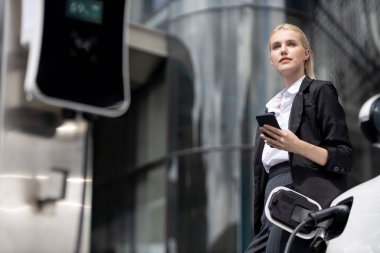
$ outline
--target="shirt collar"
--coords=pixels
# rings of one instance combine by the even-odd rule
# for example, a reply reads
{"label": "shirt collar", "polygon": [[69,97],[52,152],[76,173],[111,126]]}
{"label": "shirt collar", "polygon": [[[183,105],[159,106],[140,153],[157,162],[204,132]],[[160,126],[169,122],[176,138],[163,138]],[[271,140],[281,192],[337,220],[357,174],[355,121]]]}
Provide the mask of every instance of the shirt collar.
{"label": "shirt collar", "polygon": [[300,78],[292,85],[286,90],[285,90],[286,92],[294,95],[295,94],[298,92],[302,83],[302,82],[306,76],[304,75]]}
{"label": "shirt collar", "polygon": [[284,89],[282,90],[278,93],[266,104],[266,108],[268,109],[268,112],[273,112],[277,113],[279,109],[279,106],[281,102],[283,95],[295,95],[299,90],[302,83],[302,82],[306,76],[304,75],[300,78],[292,85],[287,89]]}

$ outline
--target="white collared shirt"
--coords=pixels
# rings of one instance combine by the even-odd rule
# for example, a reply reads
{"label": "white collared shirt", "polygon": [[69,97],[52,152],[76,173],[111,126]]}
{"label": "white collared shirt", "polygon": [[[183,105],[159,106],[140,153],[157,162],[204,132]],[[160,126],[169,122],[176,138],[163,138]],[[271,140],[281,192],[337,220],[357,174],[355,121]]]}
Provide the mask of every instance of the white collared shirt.
{"label": "white collared shirt", "polygon": [[[271,99],[266,105],[268,112],[274,112],[281,129],[289,129],[289,119],[293,101],[300,88],[302,82],[305,77],[305,74],[287,89],[284,89]],[[271,148],[269,145],[265,144],[262,155],[262,161],[265,169],[268,173],[271,167],[275,165],[289,160],[289,156],[287,151],[280,150],[275,148]]]}

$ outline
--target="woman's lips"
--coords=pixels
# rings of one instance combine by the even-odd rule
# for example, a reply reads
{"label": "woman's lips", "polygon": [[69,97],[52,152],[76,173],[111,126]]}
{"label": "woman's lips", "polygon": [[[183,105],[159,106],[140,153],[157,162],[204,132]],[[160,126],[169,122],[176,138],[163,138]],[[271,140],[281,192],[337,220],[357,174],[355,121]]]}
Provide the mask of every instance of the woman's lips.
{"label": "woman's lips", "polygon": [[286,57],[282,57],[284,58],[281,58],[279,62],[280,62],[287,60],[291,60],[291,58]]}

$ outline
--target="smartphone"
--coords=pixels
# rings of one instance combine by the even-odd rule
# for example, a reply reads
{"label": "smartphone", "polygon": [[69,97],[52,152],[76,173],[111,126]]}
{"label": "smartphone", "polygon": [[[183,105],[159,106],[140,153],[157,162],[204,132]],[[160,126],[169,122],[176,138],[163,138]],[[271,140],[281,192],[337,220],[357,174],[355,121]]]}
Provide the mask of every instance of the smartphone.
{"label": "smartphone", "polygon": [[256,118],[258,122],[259,126],[263,126],[265,124],[281,129],[276,118],[274,114],[265,114],[261,115],[257,115]]}

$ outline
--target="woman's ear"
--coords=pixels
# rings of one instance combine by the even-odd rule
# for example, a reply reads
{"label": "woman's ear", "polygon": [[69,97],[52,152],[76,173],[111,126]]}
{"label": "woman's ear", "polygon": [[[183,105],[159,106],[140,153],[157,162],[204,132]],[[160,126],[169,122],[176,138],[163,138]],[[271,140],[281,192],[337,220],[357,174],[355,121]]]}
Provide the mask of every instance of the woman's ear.
{"label": "woman's ear", "polygon": [[304,59],[305,61],[309,59],[310,57],[310,49],[306,48],[308,49],[305,49],[305,58]]}

